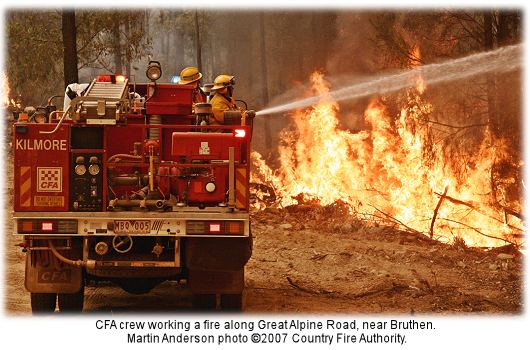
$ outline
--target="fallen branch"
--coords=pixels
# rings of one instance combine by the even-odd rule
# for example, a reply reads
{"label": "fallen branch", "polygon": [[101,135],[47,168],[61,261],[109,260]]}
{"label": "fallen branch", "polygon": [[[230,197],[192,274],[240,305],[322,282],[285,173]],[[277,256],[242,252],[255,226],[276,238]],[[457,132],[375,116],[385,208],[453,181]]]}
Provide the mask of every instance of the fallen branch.
{"label": "fallen branch", "polygon": [[351,295],[351,297],[356,298],[360,298],[372,295],[384,293],[395,292],[400,292],[409,289],[411,289],[411,286],[401,284],[397,284],[393,282],[392,283],[392,287],[388,288],[380,288],[362,293]]}
{"label": "fallen branch", "polygon": [[[471,203],[467,202],[442,194],[435,192],[435,194],[444,198],[455,204],[466,206],[470,208],[478,213],[498,222],[504,224],[502,225],[506,224],[504,221],[487,214],[483,212],[478,208]],[[514,212],[507,208],[501,207],[506,213],[510,214],[519,218],[524,218],[524,216]],[[512,225],[507,225],[508,227],[514,230],[518,230],[519,231],[524,232],[524,230],[519,228]]]}
{"label": "fallen branch", "polygon": [[511,209],[501,205],[502,204],[497,203],[497,204],[505,213],[516,217],[523,221],[526,221],[526,217],[523,215]]}
{"label": "fallen branch", "polygon": [[377,211],[396,223],[415,233],[420,233],[420,234],[422,233],[406,225],[397,219],[386,213],[385,213],[370,203],[367,204]]}
{"label": "fallen branch", "polygon": [[367,221],[371,221],[370,220],[377,223],[381,223],[388,222],[388,219],[386,219],[378,215],[376,215],[372,213],[358,212],[360,211],[353,210],[353,212],[357,217]]}
{"label": "fallen branch", "polygon": [[478,230],[478,229],[468,225],[461,222],[445,218],[442,219],[444,220],[458,224],[466,227],[473,230],[481,235],[486,237],[503,241],[510,244],[514,244],[514,243],[506,239],[499,237],[488,235]]}
{"label": "fallen branch", "polygon": [[315,260],[318,261],[324,259],[327,255],[328,257],[328,254],[324,254],[320,255],[321,254],[317,254],[311,258],[311,260]]}
{"label": "fallen branch", "polygon": [[325,253],[323,254],[317,253],[316,252],[314,256],[309,259],[317,261],[324,259],[329,255],[333,255],[350,257],[353,254],[346,252],[341,252],[337,253]]}
{"label": "fallen branch", "polygon": [[435,208],[433,216],[431,223],[430,230],[430,237],[432,240],[434,232],[433,231],[434,225],[438,211],[448,191],[448,186],[446,186],[443,194],[440,198]]}
{"label": "fallen branch", "polygon": [[291,285],[297,289],[298,289],[305,292],[313,294],[317,294],[316,292],[309,290],[298,285],[293,282],[290,277],[286,276],[288,277],[286,277],[288,281]]}
{"label": "fallen branch", "polygon": [[490,124],[485,123],[481,124],[473,124],[469,125],[461,126],[452,125],[426,119],[419,119],[417,120],[422,121],[428,123],[435,124],[447,127],[459,129],[464,129],[478,127],[488,126]]}

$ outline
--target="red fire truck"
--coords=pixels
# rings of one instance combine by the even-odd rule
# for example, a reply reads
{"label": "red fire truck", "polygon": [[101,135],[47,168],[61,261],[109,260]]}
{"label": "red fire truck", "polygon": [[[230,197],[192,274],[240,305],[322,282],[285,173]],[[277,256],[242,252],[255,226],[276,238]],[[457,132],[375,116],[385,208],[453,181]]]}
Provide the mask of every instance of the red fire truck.
{"label": "red fire truck", "polygon": [[160,63],[151,60],[147,72],[150,83],[138,84],[123,76],[109,76],[96,78],[79,94],[69,91],[68,104],[64,111],[44,110],[46,123],[18,121],[14,126],[14,233],[24,239],[20,245],[26,253],[25,287],[30,292],[33,312],[54,312],[57,305],[60,311],[82,311],[85,283],[92,281],[111,281],[129,293],[144,294],[165,280],[185,281],[193,295],[194,306],[198,308],[241,309],[244,284],[244,268],[252,252],[252,236],[250,230],[249,195],[250,147],[253,111],[225,112],[225,126],[208,126],[212,107],[209,103],[192,104],[193,87],[157,81],[161,74]]}

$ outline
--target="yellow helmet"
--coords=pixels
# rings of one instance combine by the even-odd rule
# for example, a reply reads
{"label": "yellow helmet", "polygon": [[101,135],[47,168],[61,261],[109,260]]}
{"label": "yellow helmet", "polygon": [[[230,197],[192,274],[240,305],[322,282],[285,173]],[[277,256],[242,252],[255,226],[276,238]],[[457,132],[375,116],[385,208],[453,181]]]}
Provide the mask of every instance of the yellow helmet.
{"label": "yellow helmet", "polygon": [[235,85],[235,81],[233,76],[224,75],[220,75],[215,79],[214,84],[214,88],[213,86],[212,90],[218,90],[226,87]]}
{"label": "yellow helmet", "polygon": [[202,78],[202,75],[197,68],[193,67],[188,67],[183,70],[182,71],[179,78],[178,83],[179,84],[183,85],[192,83]]}

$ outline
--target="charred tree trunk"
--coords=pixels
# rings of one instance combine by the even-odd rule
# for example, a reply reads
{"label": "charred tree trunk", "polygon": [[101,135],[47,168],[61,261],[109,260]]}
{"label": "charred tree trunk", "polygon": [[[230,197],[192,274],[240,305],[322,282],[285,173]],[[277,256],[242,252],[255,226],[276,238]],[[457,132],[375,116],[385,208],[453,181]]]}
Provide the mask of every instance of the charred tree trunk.
{"label": "charred tree trunk", "polygon": [[[491,143],[498,138],[498,126],[496,109],[495,104],[495,78],[494,73],[488,73],[486,77],[487,108],[488,112],[488,134]],[[484,17],[484,45],[485,51],[489,51],[493,50],[494,46],[493,19],[493,15],[491,11],[485,11],[483,15]],[[491,169],[490,180],[491,178],[491,199],[492,203],[497,203],[494,169],[494,165]]]}
{"label": "charred tree trunk", "polygon": [[77,53],[76,38],[75,9],[63,9],[62,14],[62,26],[63,48],[64,70],[64,79],[65,89],[70,84],[78,82],[78,64]]}
{"label": "charred tree trunk", "polygon": [[493,21],[493,15],[491,11],[485,11],[483,17],[484,15],[484,38],[485,50],[488,51],[493,49],[494,45]]}
{"label": "charred tree trunk", "polygon": [[[265,18],[264,20],[265,15],[263,11],[259,15],[260,39],[261,63],[262,92],[263,106],[267,106],[269,101],[268,92],[268,78],[266,60],[267,53],[266,49],[265,30]],[[266,149],[270,150],[272,145],[272,138],[270,124],[270,115],[264,115],[265,143]]]}
{"label": "charred tree trunk", "polygon": [[184,45],[182,37],[182,35],[177,31],[174,32],[173,41],[173,51],[175,59],[173,60],[174,66],[174,73],[175,71],[177,75],[178,74],[182,71],[184,63],[182,59],[183,55],[183,49]]}
{"label": "charred tree trunk", "polygon": [[[127,38],[130,36],[130,18],[127,18],[127,19],[124,24],[124,28],[125,34]],[[129,58],[125,64],[125,74],[128,76],[132,75],[131,74],[131,61]]]}
{"label": "charred tree trunk", "polygon": [[[490,136],[493,140],[497,138],[498,128],[497,116],[495,102],[495,77],[494,73],[489,73],[486,77],[487,104],[488,110],[488,124]],[[484,47],[485,51],[489,51],[494,49],[493,15],[491,11],[484,11]]]}
{"label": "charred tree trunk", "polygon": [[197,63],[197,67],[200,72],[202,72],[202,46],[199,27],[199,20],[198,11],[196,8],[195,15],[195,27],[196,45]]}
{"label": "charred tree trunk", "polygon": [[161,54],[164,58],[167,55],[166,50],[167,45],[165,44],[166,36],[164,35],[160,35],[160,42]]}
{"label": "charred tree trunk", "polygon": [[[502,149],[496,155],[495,162],[492,168],[492,199],[497,209],[506,212],[506,207],[515,209],[519,207],[518,199],[522,197],[523,185],[522,169],[513,159],[522,159],[523,125],[521,116],[524,115],[522,110],[523,100],[522,91],[521,72],[514,72],[510,74],[498,74],[494,75],[493,107],[494,113],[493,123],[494,137],[502,143]],[[494,12],[493,23],[494,43],[496,47],[501,47],[519,42],[520,28],[520,13],[516,11],[500,10]],[[520,84],[513,84],[517,80]]]}
{"label": "charred tree trunk", "polygon": [[502,10],[498,10],[497,31],[497,38],[498,46],[502,46],[512,44],[520,41],[521,25],[520,21],[521,19],[519,11]]}
{"label": "charred tree trunk", "polygon": [[112,33],[114,40],[115,44],[114,51],[114,58],[115,70],[114,74],[119,75],[123,74],[122,63],[121,48],[120,50],[121,45],[120,36],[120,30],[119,26],[120,26],[118,18],[118,14],[115,15],[116,20],[114,25],[113,28]]}

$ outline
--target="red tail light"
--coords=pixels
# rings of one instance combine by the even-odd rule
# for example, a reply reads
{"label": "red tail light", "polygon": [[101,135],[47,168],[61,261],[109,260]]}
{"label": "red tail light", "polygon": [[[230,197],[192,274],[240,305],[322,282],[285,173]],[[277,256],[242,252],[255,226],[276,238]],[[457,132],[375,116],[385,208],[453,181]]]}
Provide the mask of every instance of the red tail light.
{"label": "red tail light", "polygon": [[221,224],[219,223],[210,223],[210,232],[213,233],[220,233],[221,231]]}
{"label": "red tail light", "polygon": [[54,230],[53,223],[54,222],[42,222],[41,227],[42,231],[52,231]]}
{"label": "red tail light", "polygon": [[97,82],[108,82],[113,83],[120,82],[124,82],[126,81],[126,77],[122,75],[99,75],[97,79]]}
{"label": "red tail light", "polygon": [[19,219],[17,223],[18,233],[21,234],[42,234],[53,233],[62,234],[60,233],[69,234],[77,234],[78,224],[77,220],[69,219],[60,220],[54,219],[49,219],[45,220],[41,219]]}
{"label": "red tail light", "polygon": [[186,234],[191,235],[245,235],[245,225],[244,221],[201,221],[189,220],[186,224]]}

